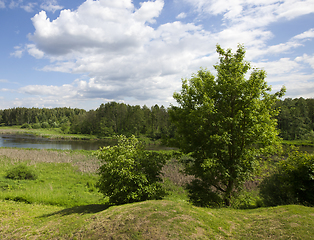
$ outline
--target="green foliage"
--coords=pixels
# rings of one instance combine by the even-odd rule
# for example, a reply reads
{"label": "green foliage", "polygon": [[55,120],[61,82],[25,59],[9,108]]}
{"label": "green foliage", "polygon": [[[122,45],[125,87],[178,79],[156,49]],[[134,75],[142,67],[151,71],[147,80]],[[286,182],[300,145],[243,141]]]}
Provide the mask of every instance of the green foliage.
{"label": "green foliage", "polygon": [[314,99],[305,99],[301,98],[295,99],[287,98],[283,101],[278,101],[276,104],[276,108],[280,109],[280,112],[277,118],[278,120],[278,127],[280,130],[280,137],[286,140],[298,140],[312,138],[313,134],[309,135],[309,131],[313,130],[314,124],[313,126],[314,120]]}
{"label": "green foliage", "polygon": [[145,151],[142,144],[133,136],[128,138],[122,135],[118,137],[118,144],[112,147],[108,146],[101,149],[96,152],[97,157],[102,160],[103,165],[99,168],[100,179],[97,185],[101,193],[103,193],[105,197],[108,197],[111,204],[121,204],[147,200],[150,199],[160,199],[165,193],[162,187],[160,175],[162,168],[165,163],[167,158],[170,158],[171,154],[149,151]]}
{"label": "green foliage", "polygon": [[17,108],[0,110],[0,125],[10,126],[17,125],[30,124],[34,129],[45,128],[61,128],[63,133],[95,135],[99,137],[109,137],[121,134],[128,136],[134,135],[138,136],[144,135],[154,139],[159,139],[165,135],[171,136],[173,132],[173,127],[171,127],[167,110],[164,106],[159,107],[157,104],[149,109],[145,104],[142,108],[138,105],[132,106],[123,103],[109,102],[105,104],[101,104],[99,108],[95,110],[91,110],[87,112],[83,109],[59,108],[48,109],[44,108]]}
{"label": "green foliage", "polygon": [[307,152],[292,151],[289,155],[287,159],[280,161],[275,172],[268,177],[264,179],[260,185],[260,194],[264,200],[264,202],[267,206],[271,206],[289,204],[295,204],[314,205],[314,155],[306,153]]}
{"label": "green foliage", "polygon": [[275,94],[270,94],[271,89],[265,82],[266,74],[264,70],[253,69],[249,79],[244,78],[250,68],[250,64],[244,60],[245,52],[244,47],[240,45],[234,55],[229,48],[226,52],[217,44],[217,51],[220,56],[220,63],[214,66],[217,71],[217,78],[208,71],[201,68],[190,80],[182,80],[182,92],[173,94],[179,106],[173,106],[169,113],[171,119],[177,127],[177,140],[178,146],[186,154],[190,153],[191,159],[185,161],[185,172],[196,177],[188,187],[191,201],[200,205],[231,205],[230,199],[241,189],[242,185],[254,172],[258,164],[259,157],[268,152],[277,141],[276,121],[274,117],[279,113],[273,107],[277,99],[284,94],[284,89]]}
{"label": "green foliage", "polygon": [[33,169],[32,169],[28,166],[24,164],[20,164],[6,171],[5,178],[9,179],[18,180],[35,180],[37,177]]}
{"label": "green foliage", "polygon": [[31,128],[31,125],[27,123],[25,123],[20,127],[23,128]]}
{"label": "green foliage", "polygon": [[41,128],[50,128],[50,126],[48,122],[45,122],[41,123]]}
{"label": "green foliage", "polygon": [[41,124],[39,123],[35,123],[31,125],[33,129],[37,129],[41,128]]}

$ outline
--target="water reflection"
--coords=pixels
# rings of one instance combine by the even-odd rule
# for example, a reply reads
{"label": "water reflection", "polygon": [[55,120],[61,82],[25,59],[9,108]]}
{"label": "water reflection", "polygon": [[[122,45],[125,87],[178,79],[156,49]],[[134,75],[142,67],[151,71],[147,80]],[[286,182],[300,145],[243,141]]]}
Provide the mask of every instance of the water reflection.
{"label": "water reflection", "polygon": [[22,135],[10,134],[0,134],[0,147],[6,147],[25,148],[48,149],[72,150],[96,150],[100,147],[111,145],[114,143],[109,140],[93,141],[87,141],[55,140],[38,137],[31,135],[26,134]]}

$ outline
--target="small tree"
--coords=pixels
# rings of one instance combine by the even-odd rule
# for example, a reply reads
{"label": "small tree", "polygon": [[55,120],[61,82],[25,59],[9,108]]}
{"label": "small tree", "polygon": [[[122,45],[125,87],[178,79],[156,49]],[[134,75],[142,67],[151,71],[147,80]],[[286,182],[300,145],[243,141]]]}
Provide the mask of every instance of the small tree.
{"label": "small tree", "polygon": [[269,146],[275,143],[277,138],[276,122],[274,118],[278,112],[273,107],[277,98],[283,96],[285,89],[275,94],[267,93],[272,90],[265,82],[266,73],[262,70],[253,69],[249,79],[244,78],[250,68],[250,63],[244,61],[245,53],[244,47],[240,45],[234,55],[229,48],[226,52],[217,44],[217,51],[220,56],[220,64],[213,66],[217,71],[217,78],[208,71],[202,69],[189,80],[182,80],[182,88],[181,93],[174,93],[174,97],[179,106],[173,106],[169,112],[171,119],[177,127],[178,133],[178,145],[184,153],[189,153],[191,157],[185,161],[185,170],[187,174],[194,175],[195,178],[188,187],[190,199],[194,203],[205,206],[213,205],[230,205],[232,196],[237,192],[254,171],[259,156],[267,150]]}
{"label": "small tree", "polygon": [[99,169],[100,179],[97,185],[99,191],[109,198],[109,203],[114,204],[121,204],[161,198],[165,193],[162,187],[160,177],[162,168],[166,161],[166,159],[171,157],[171,153],[161,153],[144,150],[144,146],[133,136],[128,138],[122,135],[118,137],[118,144],[115,146],[111,146],[105,147],[97,151],[96,154],[103,164]]}

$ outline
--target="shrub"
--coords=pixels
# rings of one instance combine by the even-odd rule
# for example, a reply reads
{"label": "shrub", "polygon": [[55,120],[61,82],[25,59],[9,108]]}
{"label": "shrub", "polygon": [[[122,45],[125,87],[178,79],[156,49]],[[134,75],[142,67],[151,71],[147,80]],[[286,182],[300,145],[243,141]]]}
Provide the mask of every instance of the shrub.
{"label": "shrub", "polygon": [[53,122],[50,124],[52,128],[58,128],[59,126],[60,125],[56,122]]}
{"label": "shrub", "polygon": [[23,164],[20,164],[8,170],[5,175],[5,178],[16,180],[34,180],[38,177],[37,176],[33,170],[27,166]]}
{"label": "shrub", "polygon": [[41,128],[41,124],[39,123],[36,123],[32,124],[32,126],[33,129],[37,129]]}
{"label": "shrub", "polygon": [[49,128],[50,126],[48,122],[43,122],[42,124],[41,122],[41,127],[44,128]]}
{"label": "shrub", "polygon": [[99,191],[109,198],[109,204],[121,204],[148,200],[151,199],[159,199],[166,194],[162,186],[161,179],[160,177],[162,168],[166,161],[166,159],[171,157],[171,153],[162,153],[144,150],[144,146],[133,136],[128,138],[122,135],[118,137],[118,145],[110,147],[111,146],[105,147],[97,151],[96,154],[103,164],[99,169],[100,179],[97,185]]}
{"label": "shrub", "polygon": [[314,205],[314,155],[296,151],[292,151],[286,159],[279,162],[277,169],[273,174],[263,180],[260,185],[260,194],[266,206],[271,206],[289,204],[293,204]]}
{"label": "shrub", "polygon": [[31,128],[31,125],[27,123],[25,123],[20,127],[23,128]]}

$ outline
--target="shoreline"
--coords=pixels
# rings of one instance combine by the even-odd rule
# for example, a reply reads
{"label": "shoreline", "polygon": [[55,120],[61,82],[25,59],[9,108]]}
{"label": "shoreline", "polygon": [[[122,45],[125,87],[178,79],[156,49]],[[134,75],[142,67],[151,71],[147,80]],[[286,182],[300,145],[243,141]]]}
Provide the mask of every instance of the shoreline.
{"label": "shoreline", "polygon": [[38,137],[45,138],[53,140],[63,140],[84,141],[99,141],[108,139],[112,139],[110,138],[97,138],[96,136],[92,135],[86,135],[66,134],[57,132],[57,130],[53,129],[25,129],[14,127],[0,127],[0,134],[11,134],[28,135],[26,134],[32,135]]}

